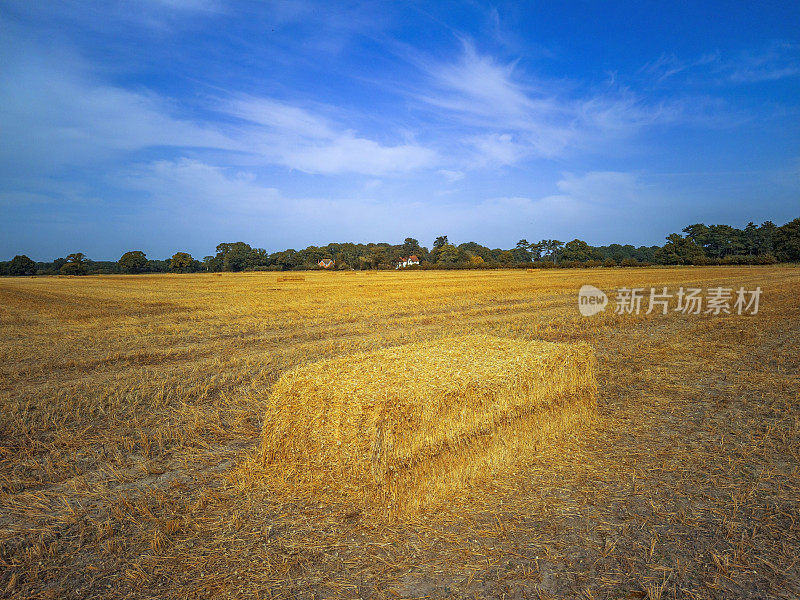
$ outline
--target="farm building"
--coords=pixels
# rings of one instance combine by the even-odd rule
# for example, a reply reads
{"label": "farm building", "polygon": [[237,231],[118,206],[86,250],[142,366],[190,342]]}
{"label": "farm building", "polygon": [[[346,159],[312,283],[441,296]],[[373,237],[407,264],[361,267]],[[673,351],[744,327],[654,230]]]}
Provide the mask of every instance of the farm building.
{"label": "farm building", "polygon": [[417,255],[412,255],[405,258],[401,258],[397,261],[396,266],[397,269],[420,264]]}

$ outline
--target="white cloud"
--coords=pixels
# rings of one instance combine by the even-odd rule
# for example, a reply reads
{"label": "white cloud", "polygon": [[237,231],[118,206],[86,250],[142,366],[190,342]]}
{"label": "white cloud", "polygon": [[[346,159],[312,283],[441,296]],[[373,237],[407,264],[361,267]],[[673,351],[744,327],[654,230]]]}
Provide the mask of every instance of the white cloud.
{"label": "white cloud", "polygon": [[439,160],[436,152],[417,143],[403,143],[395,145],[386,145],[358,135],[354,131],[337,126],[332,121],[303,108],[268,98],[247,98],[237,100],[223,105],[223,109],[230,114],[248,122],[250,126],[242,132],[243,148],[249,148],[252,154],[266,162],[277,164],[309,173],[330,175],[344,173],[355,173],[376,176],[407,172],[434,166]]}
{"label": "white cloud", "polygon": [[757,51],[745,52],[725,66],[731,81],[737,83],[750,83],[772,81],[800,75],[800,45],[787,43],[774,42],[768,46]]}
{"label": "white cloud", "polygon": [[646,103],[644,99],[625,89],[605,89],[601,92],[575,93],[566,82],[549,81],[526,74],[516,63],[503,63],[477,52],[471,43],[464,41],[462,54],[453,62],[429,64],[416,60],[430,77],[430,89],[417,95],[420,100],[436,111],[436,118],[450,122],[457,121],[470,133],[462,137],[461,143],[469,149],[467,162],[475,166],[499,166],[516,164],[530,158],[550,158],[563,156],[571,151],[597,148],[600,142],[607,144],[617,139],[634,135],[645,127],[657,123],[672,122],[684,118],[684,109],[681,103]]}
{"label": "white cloud", "polygon": [[122,186],[148,193],[157,203],[192,204],[194,209],[201,207],[230,210],[275,210],[283,207],[283,199],[276,188],[258,185],[253,174],[245,171],[236,171],[229,173],[222,169],[196,160],[183,158],[175,161],[161,160],[139,166],[120,176],[118,181]]}
{"label": "white cloud", "polygon": [[[173,116],[170,103],[155,95],[139,91],[131,91],[97,81],[88,67],[78,58],[66,51],[59,56],[24,46],[9,51],[8,65],[0,75],[0,128],[3,133],[3,142],[0,146],[0,162],[12,170],[23,165],[30,172],[45,173],[61,166],[87,164],[118,157],[120,154],[158,146],[195,147],[233,149],[236,144],[213,128]],[[8,49],[10,44],[0,44],[0,50]]]}
{"label": "white cloud", "polygon": [[424,202],[401,197],[386,200],[346,197],[337,198],[288,197],[276,188],[262,185],[251,173],[221,169],[195,160],[182,159],[177,161],[159,161],[141,166],[120,180],[120,185],[146,194],[151,204],[180,215],[172,221],[183,221],[188,227],[194,217],[202,228],[208,214],[225,215],[214,220],[217,225],[228,218],[237,223],[246,214],[248,226],[255,231],[269,231],[272,249],[344,239],[361,241],[400,240],[409,234],[425,239],[446,232],[455,240],[491,243],[491,237],[506,247],[521,238],[572,238],[590,231],[609,230],[626,239],[625,221],[635,212],[658,211],[660,192],[645,185],[633,174],[616,172],[589,172],[581,175],[565,174],[557,184],[558,193],[535,198],[522,196],[492,197],[473,203],[465,203],[453,198],[427,198]]}
{"label": "white cloud", "polygon": [[0,51],[9,48],[9,66],[0,75],[0,129],[3,133],[3,142],[0,146],[0,161],[9,172],[52,172],[62,166],[93,165],[121,159],[133,152],[156,148],[192,148],[196,150],[224,152],[227,163],[272,164],[315,174],[355,173],[376,176],[407,172],[434,166],[439,160],[435,151],[413,142],[385,144],[363,136],[307,109],[268,98],[239,97],[219,102],[216,109],[241,120],[238,126],[205,120],[194,120],[181,115],[192,107],[177,104],[148,91],[134,91],[102,82],[81,58],[67,52],[59,54],[24,45],[11,51],[11,43],[0,44]]}
{"label": "white cloud", "polygon": [[688,79],[695,78],[701,83],[730,84],[741,84],[773,81],[800,75],[800,46],[791,43],[774,41],[760,48],[743,51],[735,55],[724,55],[719,51],[705,54],[694,60],[682,60],[674,54],[664,54],[657,59],[645,65],[641,71],[654,77],[659,84],[669,79],[681,75]]}
{"label": "white cloud", "polygon": [[421,146],[409,144],[393,146],[384,146],[371,140],[355,136],[346,131],[329,142],[315,143],[299,146],[290,143],[289,147],[278,148],[277,161],[289,167],[310,173],[334,174],[351,172],[376,176],[417,170],[436,165],[437,157],[435,152]]}
{"label": "white cloud", "polygon": [[463,179],[465,175],[463,171],[449,170],[445,169],[441,169],[436,171],[445,178],[448,183],[454,183]]}
{"label": "white cloud", "polygon": [[299,107],[267,98],[243,97],[223,104],[222,110],[241,119],[305,139],[331,139],[337,137],[329,122],[325,119]]}
{"label": "white cloud", "polygon": [[691,61],[682,61],[674,54],[663,54],[657,59],[646,64],[641,70],[656,77],[657,81],[662,82],[678,74],[694,68],[708,65],[718,63],[720,59],[719,52],[706,54],[695,60]]}

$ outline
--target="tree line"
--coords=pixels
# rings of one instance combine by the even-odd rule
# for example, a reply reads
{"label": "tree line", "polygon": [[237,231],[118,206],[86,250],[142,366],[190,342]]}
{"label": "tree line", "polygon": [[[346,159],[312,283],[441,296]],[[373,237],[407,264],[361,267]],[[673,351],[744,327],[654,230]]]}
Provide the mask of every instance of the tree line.
{"label": "tree line", "polygon": [[781,226],[768,221],[758,226],[751,222],[742,230],[726,225],[694,224],[667,236],[664,246],[639,246],[612,244],[605,246],[591,246],[579,238],[568,242],[551,239],[532,242],[522,239],[511,249],[490,248],[474,242],[453,244],[445,234],[435,239],[430,250],[413,238],[406,238],[402,244],[375,243],[359,244],[349,242],[307,247],[301,250],[289,249],[271,253],[243,242],[221,243],[216,248],[216,254],[197,260],[187,252],[177,252],[170,259],[150,260],[142,250],[127,251],[116,261],[93,261],[80,252],[49,262],[36,262],[24,255],[17,255],[11,261],[0,262],[0,275],[12,276],[31,275],[62,275],[219,272],[224,271],[278,271],[320,269],[319,263],[324,259],[332,259],[336,270],[390,269],[401,259],[415,254],[421,265],[409,268],[444,269],[524,267],[533,268],[609,267],[616,266],[746,264],[770,264],[778,262],[800,262],[800,217]]}

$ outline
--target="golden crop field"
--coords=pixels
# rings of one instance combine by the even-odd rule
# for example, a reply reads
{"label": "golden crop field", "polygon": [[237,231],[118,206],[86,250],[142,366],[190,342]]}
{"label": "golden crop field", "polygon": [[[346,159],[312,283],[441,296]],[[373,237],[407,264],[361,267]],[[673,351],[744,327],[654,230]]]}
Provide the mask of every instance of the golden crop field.
{"label": "golden crop field", "polygon": [[[445,598],[790,598],[800,594],[800,270],[792,266],[511,271],[316,272],[289,279],[274,273],[73,277],[3,278],[0,284],[0,595],[15,598]],[[598,362],[597,420],[564,434],[509,471],[467,487],[440,506],[407,519],[380,521],[345,503],[324,501],[313,493],[292,493],[291,482],[264,476],[257,456],[271,387],[285,371],[311,362],[410,343],[433,341],[468,333],[520,341],[583,342],[592,347]],[[615,314],[611,309],[589,318],[578,314],[577,291],[585,283],[610,293],[621,287],[763,288],[759,314]]]}

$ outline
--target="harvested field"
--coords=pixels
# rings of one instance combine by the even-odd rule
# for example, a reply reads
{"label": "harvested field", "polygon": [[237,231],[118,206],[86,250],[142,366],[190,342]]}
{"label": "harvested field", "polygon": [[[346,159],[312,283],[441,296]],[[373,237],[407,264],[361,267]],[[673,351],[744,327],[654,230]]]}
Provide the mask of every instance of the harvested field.
{"label": "harvested field", "polygon": [[265,414],[261,461],[272,470],[272,479],[313,484],[316,491],[330,484],[339,495],[374,508],[384,516],[412,513],[423,507],[443,502],[466,485],[509,469],[557,434],[590,421],[596,402],[595,360],[592,349],[585,344],[575,345],[505,339],[492,336],[469,335],[338,357],[303,366],[284,374],[274,387]]}
{"label": "harvested field", "polygon": [[[334,272],[306,273],[303,285],[276,285],[273,273],[0,279],[0,596],[15,598],[685,598],[795,598],[800,596],[800,362],[799,269],[790,266],[665,268],[381,273],[367,278]],[[467,332],[525,343],[588,344],[597,358],[597,415],[591,427],[566,432],[511,468],[452,493],[436,509],[385,523],[348,505],[276,488],[260,472],[260,456],[270,391],[285,373],[313,362],[451,338]],[[613,295],[615,288],[763,288],[757,315],[659,313],[578,315],[577,290],[589,283]]]}

